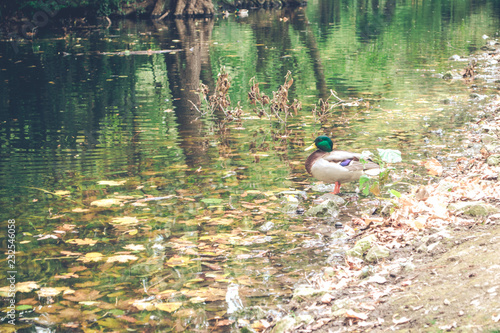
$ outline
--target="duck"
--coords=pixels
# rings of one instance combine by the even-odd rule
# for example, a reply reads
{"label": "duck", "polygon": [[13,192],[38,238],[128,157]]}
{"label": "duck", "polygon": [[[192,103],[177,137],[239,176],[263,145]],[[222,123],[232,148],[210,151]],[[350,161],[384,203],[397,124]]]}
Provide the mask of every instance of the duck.
{"label": "duck", "polygon": [[341,184],[358,180],[364,174],[374,176],[379,174],[381,170],[379,165],[373,161],[368,159],[365,163],[360,162],[361,154],[342,150],[333,150],[333,142],[328,136],[322,135],[316,138],[312,144],[305,150],[317,149],[306,159],[305,166],[307,172],[315,178],[326,183],[336,183],[332,194],[339,194]]}

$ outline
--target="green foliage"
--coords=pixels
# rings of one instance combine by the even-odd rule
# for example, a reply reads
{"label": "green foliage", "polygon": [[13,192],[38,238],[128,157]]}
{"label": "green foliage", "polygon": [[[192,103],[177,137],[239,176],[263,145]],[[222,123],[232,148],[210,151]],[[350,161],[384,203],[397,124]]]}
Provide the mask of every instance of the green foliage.
{"label": "green foliage", "polygon": [[84,0],[80,1],[64,0],[45,0],[41,1],[37,0],[19,0],[21,1],[6,2],[0,5],[0,14],[8,16],[18,11],[22,11],[25,15],[30,16],[39,11],[51,12],[56,12],[63,9],[84,8],[89,9],[91,14],[98,16],[109,15],[117,12],[123,4],[128,4],[136,0]]}
{"label": "green foliage", "polygon": [[[371,178],[366,175],[361,175],[359,182],[359,186],[364,196],[368,196],[371,193],[379,197],[382,193],[381,189],[385,189],[394,168],[387,165],[390,163],[397,163],[402,161],[400,150],[384,149],[377,149],[377,153],[375,155],[369,151],[364,151],[361,160],[362,163],[367,163],[369,159],[380,165],[380,172],[376,178]],[[397,191],[393,189],[389,189],[386,191],[389,195],[400,198],[401,194]]]}

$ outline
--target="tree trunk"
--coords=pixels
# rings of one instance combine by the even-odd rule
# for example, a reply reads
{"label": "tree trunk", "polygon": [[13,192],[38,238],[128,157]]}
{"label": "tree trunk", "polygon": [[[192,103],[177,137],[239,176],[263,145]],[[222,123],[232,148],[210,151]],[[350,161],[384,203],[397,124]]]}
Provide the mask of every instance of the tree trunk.
{"label": "tree trunk", "polygon": [[178,17],[179,16],[212,16],[215,12],[213,4],[211,0],[177,0],[175,7],[174,15]]}
{"label": "tree trunk", "polygon": [[157,0],[153,10],[151,14],[151,18],[154,19],[158,19],[163,15],[165,6],[165,0]]}

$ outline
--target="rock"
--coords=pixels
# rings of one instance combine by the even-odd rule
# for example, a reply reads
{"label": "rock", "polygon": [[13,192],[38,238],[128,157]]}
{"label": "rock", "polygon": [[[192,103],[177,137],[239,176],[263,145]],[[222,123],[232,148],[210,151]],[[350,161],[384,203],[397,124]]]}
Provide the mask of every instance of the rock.
{"label": "rock", "polygon": [[359,258],[363,258],[363,256],[372,246],[376,241],[377,240],[376,236],[372,234],[359,240],[355,243],[354,247],[346,251],[346,254],[350,256],[358,257]]}
{"label": "rock", "polygon": [[310,207],[306,212],[305,215],[309,217],[337,217],[339,214],[339,208],[337,203],[332,200],[327,200],[315,206]]}
{"label": "rock", "polygon": [[361,271],[360,278],[364,279],[365,278],[374,274],[374,267],[371,265],[367,265],[369,266],[364,266]]}
{"label": "rock", "polygon": [[369,262],[377,262],[379,259],[386,258],[390,255],[390,250],[386,247],[378,244],[374,244],[369,250],[367,254],[366,255],[365,260]]}
{"label": "rock", "polygon": [[316,192],[333,192],[335,188],[335,184],[315,184],[311,189]]}
{"label": "rock", "polygon": [[483,133],[481,137],[481,140],[484,144],[489,145],[499,141],[498,137],[494,135]]}
{"label": "rock", "polygon": [[269,221],[267,222],[260,227],[259,230],[263,232],[267,232],[274,228],[275,226],[275,224],[273,222]]}
{"label": "rock", "polygon": [[310,287],[298,287],[294,290],[293,295],[292,299],[299,301],[301,300],[299,299],[310,298],[313,296],[325,293],[325,291],[323,290]]}
{"label": "rock", "polygon": [[307,199],[307,195],[305,191],[301,191],[297,190],[294,191],[291,190],[287,191],[283,191],[276,194],[276,195],[278,198],[287,197],[293,196],[298,200],[302,199],[305,200]]}
{"label": "rock", "polygon": [[436,190],[442,193],[451,191],[452,189],[458,186],[458,184],[456,183],[444,180],[441,180]]}
{"label": "rock", "polygon": [[335,271],[333,267],[326,267],[325,266],[324,271],[325,276],[330,276],[330,277],[335,275]]}
{"label": "rock", "polygon": [[334,302],[331,307],[332,311],[345,310],[352,308],[354,306],[355,302],[348,298],[344,297],[334,301]]}
{"label": "rock", "polygon": [[441,77],[445,80],[449,80],[453,79],[453,76],[451,72],[448,72],[446,73]]}
{"label": "rock", "polygon": [[331,239],[336,240],[346,240],[350,237],[342,230],[337,230],[331,234],[330,237]]}
{"label": "rock", "polygon": [[498,213],[499,209],[492,205],[485,203],[481,201],[470,201],[468,202],[459,202],[451,204],[448,207],[449,210],[456,214],[462,213],[468,215],[477,217],[482,216],[486,216],[492,214]]}
{"label": "rock", "polygon": [[297,322],[296,318],[294,318],[290,316],[287,316],[279,320],[275,326],[272,330],[273,333],[281,333],[291,331],[295,327]]}
{"label": "rock", "polygon": [[300,324],[303,323],[307,325],[313,322],[314,318],[310,315],[300,315],[293,317],[291,316],[287,316],[283,318],[279,321],[278,322],[272,330],[271,332],[276,333],[280,333],[289,332],[293,331],[294,328]]}
{"label": "rock", "polygon": [[330,200],[334,202],[339,206],[345,204],[345,200],[339,196],[331,193],[327,193],[313,200],[313,203],[319,204],[325,201]]}
{"label": "rock", "polygon": [[325,293],[327,294],[323,295],[320,301],[321,301],[321,303],[327,304],[331,303],[331,302],[334,298],[335,297],[328,293]]}
{"label": "rock", "polygon": [[490,155],[487,159],[487,164],[491,166],[495,166],[500,164],[500,154],[493,154],[495,155]]}
{"label": "rock", "polygon": [[439,241],[434,243],[433,243],[427,246],[427,250],[428,252],[432,252],[433,249],[437,247],[440,243]]}
{"label": "rock", "polygon": [[284,202],[282,204],[282,211],[287,214],[292,214],[296,213],[299,205],[298,203]]}
{"label": "rock", "polygon": [[416,266],[410,261],[406,262],[400,263],[400,268],[402,272],[410,272],[415,270]]}

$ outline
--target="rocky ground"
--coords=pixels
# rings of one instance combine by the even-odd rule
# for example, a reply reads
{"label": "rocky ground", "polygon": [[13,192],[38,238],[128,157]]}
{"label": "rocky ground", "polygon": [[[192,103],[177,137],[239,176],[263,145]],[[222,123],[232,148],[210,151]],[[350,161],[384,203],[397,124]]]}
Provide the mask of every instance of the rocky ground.
{"label": "rocky ground", "polygon": [[[287,306],[288,315],[271,323],[266,318],[251,325],[256,331],[277,332],[471,332],[500,332],[500,183],[498,179],[500,171],[500,97],[494,92],[489,94],[480,112],[475,114],[464,136],[464,145],[475,148],[476,153],[470,157],[458,157],[452,165],[443,167],[437,160],[429,160],[422,163],[434,178],[432,182],[413,189],[411,193],[403,194],[387,214],[356,217],[338,234],[341,239],[346,234],[356,242],[342,257],[343,262],[326,268],[303,285],[295,288],[293,299]],[[482,53],[476,56],[477,62],[463,62],[464,71],[446,73],[442,79],[462,79],[465,75],[475,95],[482,97],[480,86],[484,85],[490,93],[500,78],[500,44],[488,40]],[[455,55],[454,61],[464,60]]]}

